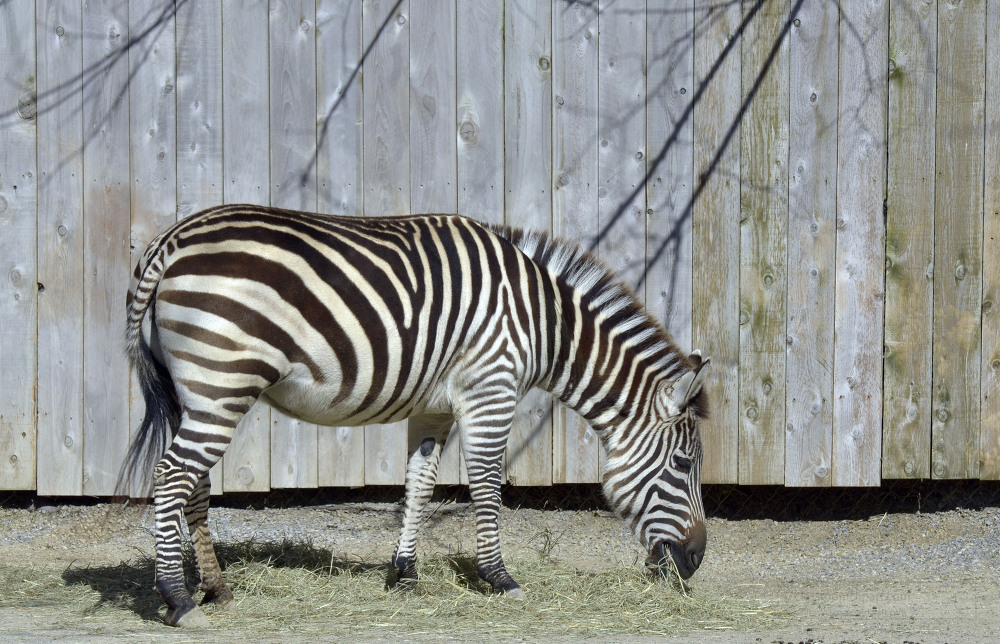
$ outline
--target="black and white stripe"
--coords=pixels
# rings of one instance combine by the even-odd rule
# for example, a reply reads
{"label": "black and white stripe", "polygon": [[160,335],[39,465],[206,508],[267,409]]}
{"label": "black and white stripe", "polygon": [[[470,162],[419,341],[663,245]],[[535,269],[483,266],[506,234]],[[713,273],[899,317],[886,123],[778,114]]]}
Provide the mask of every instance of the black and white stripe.
{"label": "black and white stripe", "polygon": [[180,222],[151,242],[138,266],[130,289],[126,347],[146,397],[147,413],[131,447],[123,481],[133,486],[153,469],[157,541],[156,588],[169,605],[168,623],[187,625],[204,619],[183,587],[180,517],[187,515],[207,602],[225,603],[233,596],[222,580],[207,531],[207,473],[224,452],[239,421],[258,398],[291,415],[320,424],[355,425],[410,419],[404,526],[392,560],[404,584],[416,579],[416,531],[435,482],[441,449],[453,425],[460,431],[476,514],[479,572],[499,593],[522,594],[503,566],[497,528],[502,459],[517,401],[532,387],[545,388],[589,420],[603,439],[609,455],[604,489],[611,504],[630,524],[655,561],[670,553],[682,577],[690,576],[701,561],[705,538],[700,492],[701,447],[696,420],[706,412],[701,382],[707,360],[680,353],[664,330],[594,256],[548,236],[483,225],[464,217],[437,215],[385,218],[334,217],[240,205],[210,209]]}

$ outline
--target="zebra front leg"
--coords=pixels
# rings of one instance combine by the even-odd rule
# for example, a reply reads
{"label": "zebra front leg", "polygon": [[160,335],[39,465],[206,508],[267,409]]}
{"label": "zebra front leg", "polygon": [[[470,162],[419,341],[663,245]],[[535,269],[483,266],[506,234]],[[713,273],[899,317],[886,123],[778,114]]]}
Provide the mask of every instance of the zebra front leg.
{"label": "zebra front leg", "polygon": [[208,473],[199,479],[190,498],[185,507],[185,515],[194,549],[199,577],[199,589],[205,592],[201,605],[210,605],[221,608],[230,602],[234,597],[232,592],[223,580],[221,569],[216,556],[207,522],[207,517],[210,500],[210,479]]}
{"label": "zebra front leg", "polygon": [[172,450],[168,450],[167,454],[159,461],[154,470],[155,542],[156,546],[155,581],[154,588],[167,605],[167,612],[164,620],[167,625],[185,627],[208,627],[209,622],[187,591],[182,561],[184,547],[181,526],[181,515],[199,480],[204,474],[180,467]]}
{"label": "zebra front leg", "polygon": [[444,419],[434,418],[412,418],[409,423],[408,440],[410,454],[405,483],[406,488],[403,524],[399,540],[394,551],[391,562],[396,574],[396,586],[405,589],[412,589],[417,581],[416,560],[416,537],[427,505],[432,495],[437,476],[441,453],[453,420],[449,417]]}

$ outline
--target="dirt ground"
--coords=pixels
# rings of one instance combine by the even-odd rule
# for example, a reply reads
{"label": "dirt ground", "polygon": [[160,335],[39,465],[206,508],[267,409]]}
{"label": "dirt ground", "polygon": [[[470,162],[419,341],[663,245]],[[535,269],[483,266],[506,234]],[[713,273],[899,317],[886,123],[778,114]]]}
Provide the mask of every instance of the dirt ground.
{"label": "dirt ground", "polygon": [[[860,520],[840,521],[709,520],[709,546],[702,567],[690,581],[691,593],[750,599],[775,616],[765,631],[697,630],[672,638],[645,638],[649,641],[685,642],[816,643],[874,642],[931,644],[997,641],[1000,624],[1000,508],[923,513],[886,513]],[[7,569],[28,563],[61,571],[128,562],[152,553],[151,517],[109,513],[105,505],[49,505],[20,507],[0,507],[0,561]],[[399,526],[398,506],[386,503],[346,503],[281,509],[213,508],[210,520],[218,542],[295,540],[308,542],[343,556],[374,562],[388,561]],[[644,555],[620,521],[606,511],[561,511],[503,508],[502,535],[506,552],[528,549],[543,552],[567,566],[597,571],[619,564],[639,565]],[[201,634],[174,630],[148,618],[127,622],[86,606],[14,603],[0,596],[0,641],[111,641],[126,636],[151,641],[308,641],[287,624],[272,632]],[[420,552],[474,553],[473,511],[467,503],[440,506],[423,530]],[[372,632],[370,640],[430,641],[441,637]],[[608,633],[603,641],[636,641]],[[19,579],[6,579],[1,588],[17,587]]]}

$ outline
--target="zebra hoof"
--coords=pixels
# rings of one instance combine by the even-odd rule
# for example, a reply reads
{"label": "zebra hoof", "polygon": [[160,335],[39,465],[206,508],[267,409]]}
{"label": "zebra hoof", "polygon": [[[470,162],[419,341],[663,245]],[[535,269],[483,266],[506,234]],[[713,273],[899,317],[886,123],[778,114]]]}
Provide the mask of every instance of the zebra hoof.
{"label": "zebra hoof", "polygon": [[168,611],[164,621],[169,625],[181,628],[207,628],[211,625],[208,619],[198,606],[193,606],[191,609],[179,616],[173,611]]}
{"label": "zebra hoof", "polygon": [[201,602],[201,606],[209,607],[216,610],[220,610],[230,607],[234,598],[232,591],[227,586],[223,585],[221,587],[217,587],[205,591],[205,594]]}
{"label": "zebra hoof", "polygon": [[524,600],[526,597],[524,591],[519,587],[515,587],[502,591],[502,593],[504,596],[520,600]]}

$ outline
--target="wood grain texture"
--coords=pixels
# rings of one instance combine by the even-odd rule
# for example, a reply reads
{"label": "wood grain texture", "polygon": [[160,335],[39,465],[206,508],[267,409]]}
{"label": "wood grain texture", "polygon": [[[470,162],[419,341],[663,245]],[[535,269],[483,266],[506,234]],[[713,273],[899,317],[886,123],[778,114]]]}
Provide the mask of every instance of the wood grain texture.
{"label": "wood grain texture", "polygon": [[889,23],[889,77],[887,210],[886,215],[886,277],[883,441],[882,478],[930,478],[931,429],[931,354],[934,320],[934,280],[935,128],[937,69],[937,4],[915,0],[891,4]]}
{"label": "wood grain texture", "polygon": [[712,0],[699,0],[695,6],[695,35],[694,67],[698,103],[693,122],[694,166],[697,178],[692,218],[693,249],[692,344],[712,359],[711,370],[706,379],[705,387],[712,399],[712,417],[701,425],[705,455],[710,453],[703,466],[703,483],[735,483],[738,477],[739,325],[739,280],[740,208],[740,139],[738,117],[741,99],[741,74],[740,47],[730,40],[741,23],[740,5],[731,4],[721,7]]}
{"label": "wood grain texture", "polygon": [[787,286],[786,245],[788,209],[788,45],[782,31],[789,19],[787,2],[768,2],[750,21],[742,41],[742,92],[747,108],[741,127],[740,356],[740,396],[739,483],[744,484],[781,484],[784,479],[786,290]]}
{"label": "wood grain texture", "polygon": [[[360,214],[363,207],[363,102],[360,72],[362,52],[362,13],[360,3],[350,0],[326,0],[317,4],[316,24],[317,104],[320,117],[317,139],[316,164],[319,212],[335,214]],[[364,430],[360,428],[334,427],[319,427],[317,436],[318,448],[318,485],[323,486],[364,486]]]}
{"label": "wood grain texture", "polygon": [[882,355],[884,308],[884,273],[885,237],[883,208],[885,196],[885,144],[887,89],[883,70],[887,69],[887,3],[879,0],[841,4],[839,109],[837,191],[837,224],[835,328],[833,473],[835,486],[872,486],[880,483]]}
{"label": "wood grain texture", "polygon": [[[269,62],[271,206],[316,211],[317,195],[313,159],[316,148],[316,116],[315,3],[296,0],[276,0],[270,3],[269,24],[270,52]],[[272,409],[270,413],[271,427],[271,487],[318,487],[318,429],[316,425],[298,420]]]}
{"label": "wood grain texture", "polygon": [[[982,342],[980,452],[979,479],[1000,480],[1000,318],[1000,205],[1000,139],[988,134],[985,138],[984,161],[985,167],[984,198]],[[1000,132],[1000,56],[993,45],[994,34],[1000,34],[1000,3],[988,3],[986,15],[987,53],[985,76],[985,133]]]}
{"label": "wood grain texture", "polygon": [[504,223],[504,79],[503,72],[504,50],[504,9],[502,4],[486,0],[469,0],[456,3],[456,34],[457,152],[458,212],[484,222]]}
{"label": "wood grain texture", "polygon": [[785,409],[786,417],[784,485],[789,486],[829,486],[832,482],[831,456],[833,428],[834,292],[836,224],[838,68],[838,8],[832,3],[806,3],[795,17],[789,38],[789,169],[786,373]]}
{"label": "wood grain texture", "polygon": [[[552,111],[552,174],[553,234],[589,245],[599,227],[598,191],[598,94],[595,80],[598,76],[598,14],[592,6],[577,3],[563,6],[558,4],[553,10],[552,77],[553,106]],[[553,410],[553,483],[595,482],[599,480],[599,438],[584,418],[557,402]]]}
{"label": "wood grain texture", "polygon": [[83,258],[84,254],[83,207],[82,30],[82,4],[68,0],[54,0],[36,3],[36,23],[38,111],[37,115],[38,213],[37,218],[38,296],[38,333],[37,454],[37,492],[41,495],[79,495],[83,493],[83,300]]}
{"label": "wood grain texture", "polygon": [[[410,34],[409,3],[405,1],[369,0],[363,3],[363,42],[371,48],[364,65],[364,213],[368,216],[400,215],[409,213],[411,200],[409,139],[410,134],[409,65]],[[378,485],[401,484],[405,481],[407,454],[407,423],[365,426],[365,483]]]}
{"label": "wood grain texture", "polygon": [[177,17],[177,154],[178,216],[183,217],[211,206],[217,205],[222,201],[223,149],[223,130],[222,11],[220,3],[189,2],[179,7]]}
{"label": "wood grain texture", "polygon": [[599,143],[598,176],[599,243],[596,249],[603,261],[624,281],[634,289],[642,282],[645,265],[646,209],[644,188],[646,164],[645,110],[646,28],[644,2],[636,0],[618,0],[599,3],[600,21],[598,84]]}
{"label": "wood grain texture", "polygon": [[17,490],[34,490],[36,477],[35,383],[36,379],[37,306],[36,219],[37,201],[35,136],[36,105],[36,86],[35,7],[28,3],[0,4],[0,56],[10,73],[0,88],[0,193],[0,364],[4,365],[0,373],[0,489]]}
{"label": "wood grain texture", "polygon": [[932,478],[978,478],[979,465],[982,275],[984,148],[980,145],[969,145],[984,129],[985,45],[985,1],[943,5],[938,14],[938,60],[935,211],[934,234],[934,334],[931,471]]}
{"label": "wood grain texture", "polygon": [[128,55],[125,49],[129,39],[128,4],[123,0],[106,0],[85,4],[83,12],[83,34],[100,34],[95,38],[83,38],[83,68],[94,72],[84,76],[83,93],[84,190],[83,195],[84,275],[83,279],[84,453],[83,493],[90,495],[112,495],[128,443],[129,427],[129,374],[127,362],[121,349],[121,336],[125,320],[125,299],[130,274],[129,257],[130,207]]}
{"label": "wood grain texture", "polygon": [[[551,5],[524,0],[513,0],[505,4],[505,59],[504,68],[505,144],[505,220],[508,225],[551,232],[552,220],[551,179],[552,97]],[[531,390],[516,408],[507,455],[507,477],[513,485],[551,485],[552,478],[552,397],[539,390]]]}
{"label": "wood grain texture", "polygon": [[[226,0],[222,5],[222,113],[223,133],[222,202],[227,203],[249,203],[266,206],[270,203],[269,178],[269,137],[264,135],[269,129],[268,1],[264,0],[245,2]],[[222,462],[222,489],[231,492],[262,492],[270,490],[270,407],[258,401],[240,422]]]}
{"label": "wood grain texture", "polygon": [[411,6],[410,17],[409,80],[409,145],[411,178],[410,213],[453,213],[457,211],[457,138],[455,134],[456,98],[456,4],[442,0],[424,0]]}
{"label": "wood grain texture", "polygon": [[647,7],[646,30],[646,200],[646,260],[643,289],[646,306],[661,321],[679,346],[686,351],[692,349],[691,325],[692,321],[692,200],[694,180],[692,101],[694,94],[694,0],[672,3],[669,9]]}
{"label": "wood grain texture", "polygon": [[259,205],[270,205],[269,179],[270,112],[269,91],[270,84],[268,34],[269,30],[268,0],[224,0],[222,7],[223,46],[222,50],[223,72],[222,78],[224,199],[226,203],[247,203]]}

